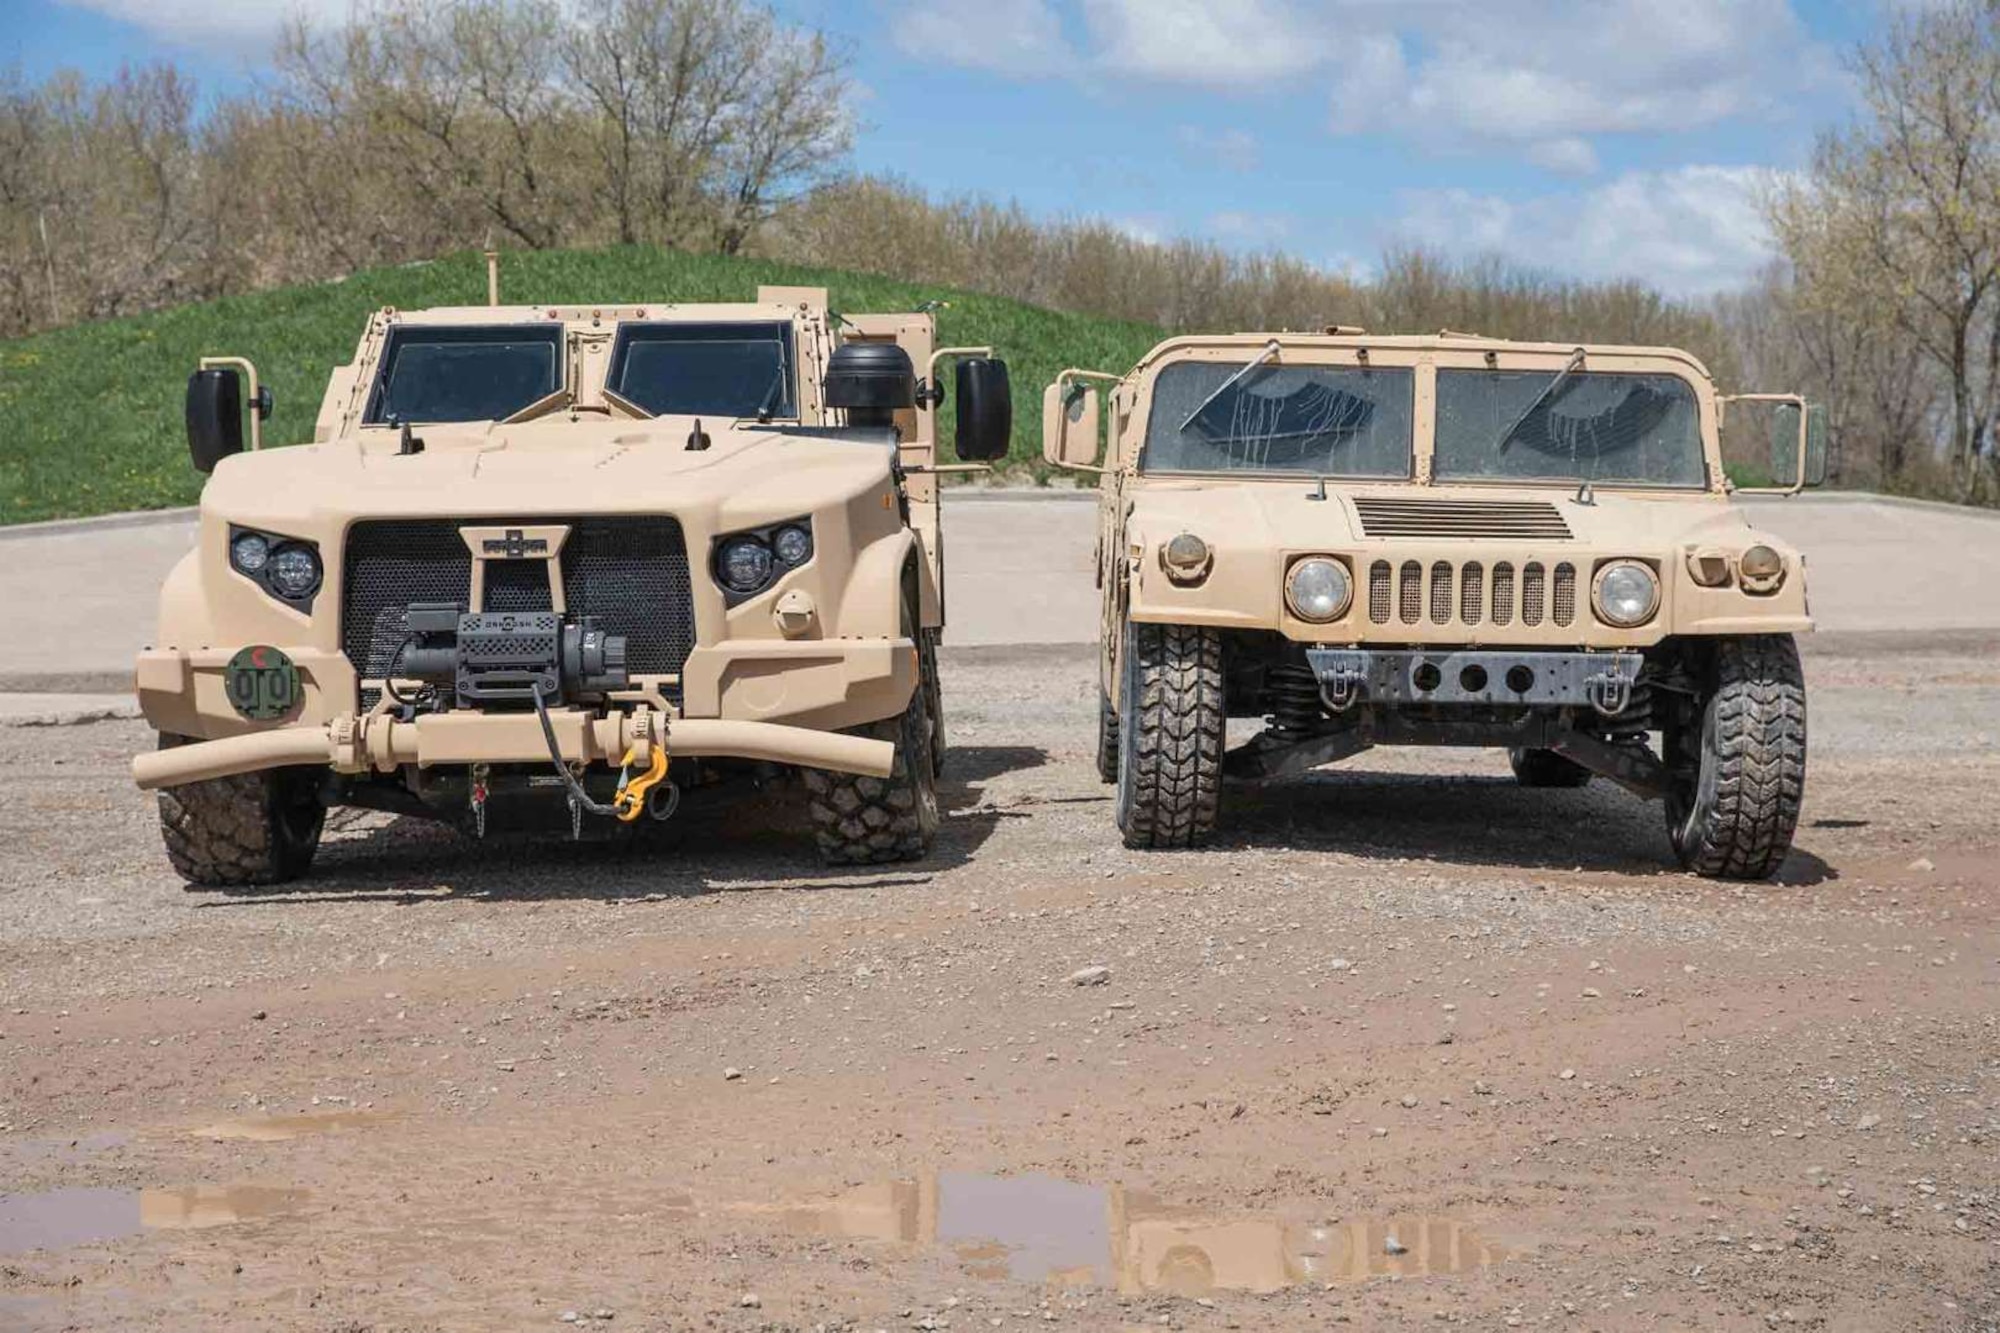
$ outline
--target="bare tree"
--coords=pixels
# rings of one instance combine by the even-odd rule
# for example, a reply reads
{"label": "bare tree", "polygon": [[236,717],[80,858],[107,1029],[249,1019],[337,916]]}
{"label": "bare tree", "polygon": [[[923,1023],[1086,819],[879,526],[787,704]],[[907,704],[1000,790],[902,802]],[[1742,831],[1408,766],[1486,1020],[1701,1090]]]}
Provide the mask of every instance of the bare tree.
{"label": "bare tree", "polygon": [[1940,377],[1948,397],[1947,452],[1961,498],[1971,498],[1980,481],[1979,455],[1990,444],[2000,406],[2000,19],[1989,5],[1959,2],[1899,19],[1880,43],[1860,49],[1854,66],[1867,114],[1856,126],[1822,136],[1806,178],[1779,187],[1767,212],[1798,277],[1800,311],[1808,317],[1839,322],[1852,336],[1883,331],[1914,346]]}

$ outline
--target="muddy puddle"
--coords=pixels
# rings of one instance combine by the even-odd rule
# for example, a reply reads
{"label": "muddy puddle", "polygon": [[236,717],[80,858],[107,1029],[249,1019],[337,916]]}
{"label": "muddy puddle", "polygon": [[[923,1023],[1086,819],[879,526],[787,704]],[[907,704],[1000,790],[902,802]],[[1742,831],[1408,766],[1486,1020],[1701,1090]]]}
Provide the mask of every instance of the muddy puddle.
{"label": "muddy puddle", "polygon": [[307,1200],[304,1191],[257,1185],[232,1185],[140,1190],[86,1187],[64,1188],[28,1193],[0,1193],[0,1253],[48,1250],[120,1239],[151,1230],[191,1230],[225,1226],[272,1217],[295,1210]]}
{"label": "muddy puddle", "polygon": [[875,1183],[821,1203],[723,1209],[728,1214],[764,1217],[792,1233],[940,1248],[956,1255],[969,1276],[1060,1285],[1100,1286],[1132,1295],[1155,1291],[1194,1296],[1213,1291],[1269,1292],[1304,1283],[1353,1283],[1384,1276],[1410,1277],[1475,1272],[1507,1259],[1508,1251],[1455,1219],[1415,1217],[1317,1223],[1217,1215],[1169,1204],[1142,1190],[1074,1183],[1046,1176],[1003,1177],[942,1171],[926,1179]]}

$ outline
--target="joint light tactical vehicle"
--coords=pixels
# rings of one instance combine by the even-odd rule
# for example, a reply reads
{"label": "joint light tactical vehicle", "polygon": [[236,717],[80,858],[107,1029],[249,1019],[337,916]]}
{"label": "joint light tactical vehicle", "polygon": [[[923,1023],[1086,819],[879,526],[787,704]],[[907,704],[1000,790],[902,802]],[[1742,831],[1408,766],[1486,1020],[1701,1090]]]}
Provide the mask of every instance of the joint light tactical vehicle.
{"label": "joint light tactical vehicle", "polygon": [[[1099,584],[1103,591],[1099,772],[1117,787],[1117,821],[1133,847],[1188,846],[1215,831],[1223,779],[1274,780],[1386,744],[1504,747],[1523,786],[1580,787],[1596,774],[1664,805],[1671,842],[1685,865],[1705,875],[1758,879],[1776,871],[1792,840],[1806,770],[1805,696],[1794,634],[1811,629],[1801,554],[1749,525],[1724,471],[1723,434],[1758,441],[1785,493],[1823,480],[1821,413],[1794,395],[1719,396],[1702,364],[1677,349],[1518,343],[1460,335],[1377,337],[1338,327],[1321,333],[1177,338],[1160,345],[1126,376],[1067,370],[1044,393],[1044,455],[1052,465],[1100,474]],[[1224,754],[1229,717],[1263,718],[1262,733]]]}
{"label": "joint light tactical vehicle", "polygon": [[348,805],[453,819],[482,834],[490,822],[566,813],[572,834],[597,817],[628,823],[672,815],[682,792],[746,772],[802,771],[819,849],[833,863],[921,856],[939,823],[935,787],[946,744],[934,653],[944,620],[935,446],[941,365],[954,357],[958,455],[974,465],[1005,455],[1012,420],[1006,366],[986,349],[935,349],[932,314],[835,315],[822,289],[762,288],[752,304],[384,309],[370,318],[352,362],[331,374],[311,445],[257,449],[270,397],[242,359],[205,360],[188,385],[187,420],[195,466],[207,472],[196,547],[171,574],[161,599],[160,642],[137,659],[137,695],[162,744],[133,763],[141,787],[158,789],[167,851],[184,878],[202,884],[281,882],[308,868],[328,806]]}

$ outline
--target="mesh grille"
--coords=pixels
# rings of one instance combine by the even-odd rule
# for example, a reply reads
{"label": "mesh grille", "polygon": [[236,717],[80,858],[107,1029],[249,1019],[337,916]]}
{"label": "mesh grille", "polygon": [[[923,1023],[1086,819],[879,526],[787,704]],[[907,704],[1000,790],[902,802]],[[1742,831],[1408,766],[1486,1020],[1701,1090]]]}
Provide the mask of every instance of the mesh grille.
{"label": "mesh grille", "polygon": [[1480,623],[1483,617],[1484,572],[1480,562],[1471,562],[1464,566],[1461,573],[1460,618],[1465,624],[1474,625]]}
{"label": "mesh grille", "polygon": [[1558,626],[1568,626],[1574,621],[1575,613],[1576,573],[1572,565],[1565,562],[1555,567],[1552,601],[1552,620]]}
{"label": "mesh grille", "polygon": [[1529,562],[1522,571],[1521,622],[1527,626],[1538,626],[1543,619],[1545,600],[1545,568],[1538,562]]}
{"label": "mesh grille", "polygon": [[1431,569],[1430,610],[1432,622],[1448,623],[1453,617],[1453,593],[1454,573],[1453,566],[1449,562],[1440,561],[1434,563]]}
{"label": "mesh grille", "polygon": [[1371,621],[1377,624],[1387,624],[1391,617],[1392,587],[1392,569],[1387,561],[1378,560],[1371,565],[1369,587],[1369,613]]}
{"label": "mesh grille", "polygon": [[1423,607],[1422,585],[1423,571],[1421,564],[1415,561],[1407,561],[1400,567],[1399,579],[1400,618],[1405,624],[1417,624],[1421,618]]}
{"label": "mesh grille", "polygon": [[484,610],[496,612],[545,612],[554,609],[546,560],[530,560],[488,561],[485,574]]}
{"label": "mesh grille", "polygon": [[1510,562],[1501,562],[1494,565],[1491,618],[1493,624],[1503,626],[1511,623],[1514,613],[1515,581],[1515,570]]}
{"label": "mesh grille", "polygon": [[[482,525],[564,524],[572,528],[560,557],[570,615],[595,617],[606,632],[628,636],[628,669],[635,675],[678,674],[694,644],[691,575],[679,521],[665,515],[609,518],[479,519]],[[468,602],[472,557],[458,531],[461,520],[360,521],[349,528],[342,571],[342,646],[362,678],[383,678],[407,635],[406,607],[412,602]],[[551,604],[545,564],[538,560],[487,562],[487,611],[547,611]],[[362,707],[373,707],[377,691],[363,690]]]}

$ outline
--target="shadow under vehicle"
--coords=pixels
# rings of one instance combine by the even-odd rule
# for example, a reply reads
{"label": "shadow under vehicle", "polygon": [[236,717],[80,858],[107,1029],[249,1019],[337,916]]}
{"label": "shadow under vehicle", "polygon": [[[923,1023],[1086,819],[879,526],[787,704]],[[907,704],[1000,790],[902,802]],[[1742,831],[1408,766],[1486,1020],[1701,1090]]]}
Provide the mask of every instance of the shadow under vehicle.
{"label": "shadow under vehicle", "polygon": [[162,744],[132,764],[140,786],[159,790],[164,840],[177,871],[194,884],[270,884],[309,868],[329,806],[354,806],[449,819],[483,835],[490,820],[552,811],[571,831],[673,817],[683,791],[746,776],[801,775],[818,851],[832,864],[920,858],[934,841],[946,740],[935,656],[944,621],[937,446],[941,366],[955,358],[956,450],[969,468],[1005,454],[1012,422],[1007,367],[986,348],[937,348],[932,313],[834,314],[823,289],[766,287],[746,303],[505,306],[380,311],[370,317],[351,363],[331,372],[311,444],[259,449],[270,397],[245,359],[207,359],[189,381],[186,416],[194,464],[206,473],[196,545],[161,593],[159,642],[136,661],[137,697]]}
{"label": "shadow under vehicle", "polygon": [[[1821,412],[1793,394],[1719,395],[1704,366],[1679,349],[1514,342],[1459,334],[1379,337],[1337,326],[1321,333],[1173,338],[1124,375],[1066,370],[1044,392],[1044,458],[1100,479],[1097,579],[1103,592],[1098,769],[1117,789],[1117,820],[1130,846],[1193,846],[1215,832],[1223,780],[1268,781],[1349,757],[1378,744],[1503,747],[1525,787],[1577,787],[1600,775],[1665,806],[1670,841],[1684,865],[1706,876],[1764,879],[1784,860],[1796,825],[1806,766],[1806,703],[1794,634],[1811,630],[1802,555],[1747,523],[1723,461],[1753,440],[1782,493],[1822,481],[1826,456]],[[1228,718],[1264,718],[1259,735],[1224,754]]]}

